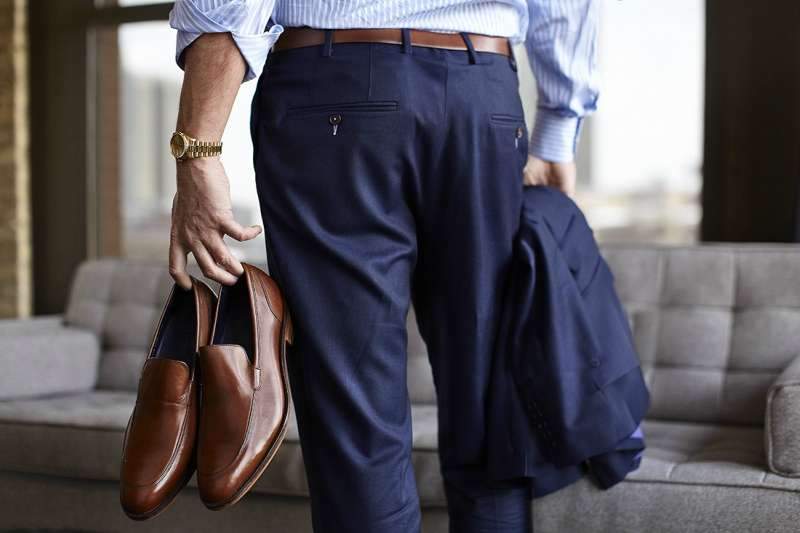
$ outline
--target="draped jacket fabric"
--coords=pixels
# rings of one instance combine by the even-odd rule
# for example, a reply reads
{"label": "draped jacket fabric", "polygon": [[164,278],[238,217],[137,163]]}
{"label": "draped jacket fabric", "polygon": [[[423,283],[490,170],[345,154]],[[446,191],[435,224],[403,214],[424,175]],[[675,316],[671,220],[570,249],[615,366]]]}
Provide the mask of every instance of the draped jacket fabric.
{"label": "draped jacket fabric", "polygon": [[529,477],[535,498],[569,485],[590,471],[597,485],[605,490],[622,480],[631,471],[638,468],[645,445],[640,423],[649,406],[650,398],[634,346],[631,330],[624,310],[615,292],[613,275],[599,251],[592,231],[578,206],[566,195],[548,186],[525,186],[517,236],[497,329],[491,384],[488,393],[488,467],[493,480]]}

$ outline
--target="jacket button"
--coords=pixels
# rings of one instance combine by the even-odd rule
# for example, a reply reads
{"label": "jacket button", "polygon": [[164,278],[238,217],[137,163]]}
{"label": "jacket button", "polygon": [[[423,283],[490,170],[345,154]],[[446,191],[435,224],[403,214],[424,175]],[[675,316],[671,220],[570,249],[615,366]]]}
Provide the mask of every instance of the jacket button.
{"label": "jacket button", "polygon": [[517,127],[516,132],[515,134],[517,139],[522,138],[524,132],[522,127]]}
{"label": "jacket button", "polygon": [[341,114],[337,113],[334,113],[329,116],[329,123],[332,125],[336,125],[342,122],[342,118]]}
{"label": "jacket button", "polygon": [[597,358],[592,358],[590,361],[590,365],[593,367],[599,367],[600,365],[600,360]]}

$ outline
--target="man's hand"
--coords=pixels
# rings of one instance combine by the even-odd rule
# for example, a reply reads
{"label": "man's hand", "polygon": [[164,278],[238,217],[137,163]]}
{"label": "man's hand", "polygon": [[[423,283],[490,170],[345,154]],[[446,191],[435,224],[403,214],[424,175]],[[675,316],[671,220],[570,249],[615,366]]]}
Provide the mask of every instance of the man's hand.
{"label": "man's hand", "polygon": [[227,235],[241,242],[253,239],[261,233],[261,226],[244,227],[233,219],[228,178],[221,163],[217,157],[186,160],[177,164],[178,190],[173,199],[169,260],[171,277],[184,289],[191,288],[191,281],[186,271],[187,253],[191,251],[205,276],[223,284],[232,285],[243,272],[243,267],[224,243],[223,236]]}
{"label": "man's hand", "polygon": [[575,194],[576,174],[576,166],[574,162],[566,162],[562,163],[545,161],[530,154],[523,172],[524,185],[548,185],[560,190],[571,197]]}
{"label": "man's hand", "polygon": [[[243,272],[242,264],[234,257],[223,240],[224,234],[242,242],[254,238],[262,232],[259,226],[243,227],[232,218],[229,181],[218,156],[192,159],[177,162],[177,192],[173,200],[169,261],[169,271],[176,283],[185,289],[191,288],[191,280],[186,271],[187,253],[192,252],[204,275],[223,284],[232,285]],[[245,62],[229,33],[206,33],[197,38],[185,51],[185,73],[181,93],[176,129],[202,140],[220,140],[245,71]]]}

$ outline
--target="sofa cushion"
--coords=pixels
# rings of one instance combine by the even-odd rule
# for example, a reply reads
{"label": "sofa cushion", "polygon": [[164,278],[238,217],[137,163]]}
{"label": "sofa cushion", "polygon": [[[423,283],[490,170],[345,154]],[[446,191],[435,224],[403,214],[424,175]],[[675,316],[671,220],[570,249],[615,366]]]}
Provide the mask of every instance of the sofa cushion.
{"label": "sofa cushion", "polygon": [[693,533],[745,531],[779,533],[795,533],[800,516],[800,508],[796,504],[800,489],[800,479],[782,477],[765,471],[763,433],[760,428],[649,420],[645,420],[643,426],[648,445],[640,467],[619,484],[606,491],[600,490],[586,478],[534,502],[534,528],[537,533],[557,533],[565,531],[620,532],[656,531],[660,533]]}
{"label": "sofa cushion", "polygon": [[0,396],[0,400],[49,394],[67,393],[91,390],[95,385],[100,352],[97,336],[87,330],[64,326],[60,317],[48,316],[17,320],[0,320]]}
{"label": "sofa cushion", "polygon": [[[102,355],[97,373],[97,388],[136,392],[138,380],[152,336],[172,282],[165,263],[137,260],[123,260],[108,258],[83,262],[73,280],[65,321],[68,325],[94,332],[101,341]],[[408,388],[411,401],[417,404],[435,404],[435,390],[426,348],[418,329],[412,305],[407,316],[408,344]],[[190,273],[208,282],[217,292],[218,284],[205,279],[196,264],[189,264]],[[268,266],[263,264],[255,265],[268,272]]]}
{"label": "sofa cushion", "polygon": [[770,387],[767,400],[765,431],[766,432],[767,462],[771,471],[782,475],[800,477],[800,354],[795,359]]}
{"label": "sofa cushion", "polygon": [[589,479],[584,478],[562,490],[533,501],[533,525],[535,533],[729,533],[797,533],[800,520],[800,508],[797,504],[797,492],[784,490],[767,490],[753,486],[733,486],[729,485],[666,483],[654,481],[625,480],[607,491],[598,490]]}
{"label": "sofa cushion", "polygon": [[[159,318],[173,282],[168,272],[167,265],[159,261],[106,258],[83,262],[73,278],[67,309],[64,316],[65,324],[93,331],[101,341],[102,353],[98,371],[97,387],[105,389],[136,391],[141,370]],[[196,264],[192,263],[188,265],[189,273],[208,282],[217,292],[219,284],[205,279]]]}
{"label": "sofa cushion", "polygon": [[[98,390],[87,393],[35,399],[16,400],[0,402],[0,470],[108,480],[118,480],[122,436],[135,400],[134,393]],[[627,477],[632,481],[777,489],[800,492],[800,479],[782,477],[765,471],[764,436],[761,428],[646,420],[643,425],[648,445],[640,468]],[[436,406],[412,405],[414,464],[423,505],[445,505],[437,451]],[[285,441],[272,463],[253,490],[266,494],[304,495],[308,493],[295,418],[292,410]]]}
{"label": "sofa cushion", "polygon": [[135,391],[141,369],[161,308],[167,297],[171,283],[166,267],[160,263],[140,261],[121,261],[114,258],[83,262],[73,280],[68,304],[65,314],[65,323],[72,326],[84,328],[94,332],[100,340],[103,352],[98,371],[98,387],[103,388]]}
{"label": "sofa cushion", "polygon": [[604,245],[601,250],[615,276],[615,286],[632,323],[637,350],[651,393],[652,404],[647,416],[656,419],[705,423],[763,425],[768,387],[800,350],[800,287],[796,280],[800,269],[800,246],[779,244],[728,245],[705,243],[691,246],[661,246],[622,244]]}
{"label": "sofa cushion", "polygon": [[[123,434],[135,401],[135,392],[97,390],[86,393],[34,399],[16,400],[0,402],[0,470],[104,480],[118,480]],[[413,461],[419,484],[420,496],[424,505],[445,505],[436,449],[436,407],[428,405],[413,405],[412,410],[414,456]],[[307,495],[308,491],[293,406],[285,440],[270,466],[252,490],[260,493],[287,495]],[[197,485],[193,478],[190,484]]]}
{"label": "sofa cushion", "polygon": [[13,471],[95,479],[118,479],[122,437],[135,397],[130,393],[106,391],[91,391],[85,393],[0,402],[0,469]]}
{"label": "sofa cushion", "polygon": [[672,483],[782,489],[800,492],[800,479],[786,478],[767,472],[764,445],[764,433],[761,428],[744,426],[688,423],[654,420],[645,420],[643,425],[647,446],[640,468],[628,475],[628,480]]}

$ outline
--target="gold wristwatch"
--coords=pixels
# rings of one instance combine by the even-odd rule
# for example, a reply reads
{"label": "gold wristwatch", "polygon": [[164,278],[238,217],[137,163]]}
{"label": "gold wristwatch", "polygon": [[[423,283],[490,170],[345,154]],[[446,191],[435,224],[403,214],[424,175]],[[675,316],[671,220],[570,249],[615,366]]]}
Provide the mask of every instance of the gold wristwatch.
{"label": "gold wristwatch", "polygon": [[170,151],[177,161],[182,161],[188,159],[202,157],[209,157],[221,154],[222,148],[222,142],[200,141],[181,132],[177,131],[172,134],[170,141]]}

